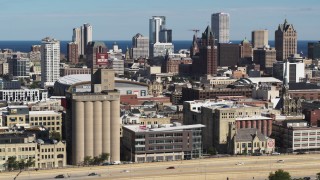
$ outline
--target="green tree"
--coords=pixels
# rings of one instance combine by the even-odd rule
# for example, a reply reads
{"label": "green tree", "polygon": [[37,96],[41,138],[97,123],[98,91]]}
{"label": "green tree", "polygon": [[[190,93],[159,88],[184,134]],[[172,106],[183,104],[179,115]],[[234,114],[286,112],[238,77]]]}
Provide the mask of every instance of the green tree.
{"label": "green tree", "polygon": [[61,136],[59,132],[53,131],[50,133],[50,138],[53,139],[57,140],[58,141],[62,140],[61,139]]}
{"label": "green tree", "polygon": [[35,161],[30,158],[29,158],[26,163],[26,167],[28,168],[34,166],[35,165]]}
{"label": "green tree", "polygon": [[102,163],[108,160],[109,158],[109,153],[102,153],[100,156],[101,163]]}
{"label": "green tree", "polygon": [[18,162],[16,161],[16,157],[12,156],[11,157],[10,156],[6,162],[7,166],[7,168],[9,171],[13,170],[18,169]]}
{"label": "green tree", "polygon": [[92,161],[92,160],[91,156],[85,156],[84,159],[84,165],[90,165]]}
{"label": "green tree", "polygon": [[208,153],[211,155],[216,155],[217,153],[216,148],[212,147],[211,146],[208,150]]}
{"label": "green tree", "polygon": [[20,170],[25,169],[26,165],[25,160],[24,159],[20,159],[19,163],[18,161],[18,166]]}
{"label": "green tree", "polygon": [[269,175],[269,180],[291,180],[291,176],[290,176],[289,172],[287,172],[281,169],[278,170],[274,173],[271,172]]}

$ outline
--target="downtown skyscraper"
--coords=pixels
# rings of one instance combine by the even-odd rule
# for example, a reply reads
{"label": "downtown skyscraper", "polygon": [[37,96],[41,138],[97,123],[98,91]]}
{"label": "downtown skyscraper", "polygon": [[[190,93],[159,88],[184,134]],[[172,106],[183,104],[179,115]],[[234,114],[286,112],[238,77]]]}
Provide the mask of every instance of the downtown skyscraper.
{"label": "downtown skyscraper", "polygon": [[297,33],[292,24],[289,24],[285,18],[285,20],[283,24],[279,24],[278,28],[275,32],[275,44],[276,54],[277,54],[276,58],[278,61],[282,61],[285,60],[292,55],[297,53]]}
{"label": "downtown skyscraper", "polygon": [[170,29],[166,29],[166,17],[164,16],[153,16],[149,21],[149,49],[150,57],[164,56],[167,52],[167,51],[170,53],[174,52],[174,47],[172,43],[172,30]]}
{"label": "downtown skyscraper", "polygon": [[78,28],[74,28],[73,30],[73,34],[72,39],[73,42],[78,44],[78,54],[81,55],[85,55],[86,53],[86,47],[88,43],[92,41],[92,33],[93,29],[91,25],[87,23],[82,26]]}
{"label": "downtown skyscraper", "polygon": [[216,43],[229,43],[230,39],[229,34],[230,29],[230,25],[229,18],[230,20],[230,15],[227,13],[219,12],[221,13],[215,13],[211,15],[211,28],[213,32],[215,39],[217,40]]}
{"label": "downtown skyscraper", "polygon": [[60,53],[60,41],[57,40],[49,37],[45,37],[47,38],[42,39],[41,48],[41,84],[42,88],[53,87],[54,83],[58,80],[60,76],[59,73]]}

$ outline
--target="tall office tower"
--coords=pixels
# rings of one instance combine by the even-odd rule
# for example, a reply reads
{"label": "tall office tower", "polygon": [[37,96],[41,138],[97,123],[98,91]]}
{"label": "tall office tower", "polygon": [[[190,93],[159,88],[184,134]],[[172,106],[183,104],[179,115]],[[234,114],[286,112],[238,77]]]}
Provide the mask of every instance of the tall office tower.
{"label": "tall office tower", "polygon": [[174,47],[172,43],[172,30],[168,29],[166,29],[166,17],[164,16],[153,16],[152,19],[149,19],[149,57],[165,56],[168,50],[169,54],[170,53],[174,52]]}
{"label": "tall office tower", "polygon": [[108,50],[104,42],[92,41],[88,43],[87,48],[87,54],[86,56],[87,60],[86,64],[88,67],[89,68],[97,68],[101,66],[102,65],[109,67],[108,54],[107,55]]}
{"label": "tall office tower", "polygon": [[78,48],[78,44],[75,42],[72,42],[68,43],[67,51],[68,53],[68,62],[71,62],[73,64],[77,64],[79,62],[78,59],[79,55],[78,50],[79,50]]}
{"label": "tall office tower", "polygon": [[172,43],[172,30],[170,29],[162,29],[159,33],[159,39],[160,43]]}
{"label": "tall office tower", "polygon": [[76,43],[77,45],[78,43],[78,51],[79,55],[83,55],[84,53],[84,49],[85,47],[83,45],[83,37],[82,30],[83,28],[81,27],[79,28],[74,28],[73,31],[72,42]]}
{"label": "tall office tower", "polygon": [[192,70],[194,75],[202,76],[203,75],[216,75],[217,73],[217,48],[213,45],[215,44],[215,40],[214,35],[209,25],[207,27],[202,36],[200,44],[199,51],[198,55],[194,56],[193,57],[193,68]]}
{"label": "tall office tower", "polygon": [[92,41],[92,26],[89,24],[87,23],[83,25],[83,36],[84,50],[84,54],[86,54],[86,50],[87,52],[86,48],[88,44],[88,43]]}
{"label": "tall office tower", "polygon": [[218,43],[218,44],[218,66],[229,66],[227,67],[235,66],[238,64],[240,57],[240,48],[239,44],[220,43]]}
{"label": "tall office tower", "polygon": [[60,41],[57,40],[49,37],[45,37],[47,38],[42,39],[41,50],[41,85],[43,88],[46,87],[52,87],[54,84],[59,78],[59,73],[60,53]]}
{"label": "tall office tower", "polygon": [[133,59],[137,59],[141,57],[143,58],[147,58],[149,55],[149,38],[147,37],[145,37],[139,33],[137,33],[132,39],[132,57]]}
{"label": "tall office tower", "polygon": [[93,30],[91,25],[87,23],[82,26],[78,28],[74,28],[73,31],[72,42],[74,42],[78,44],[78,49],[79,55],[85,55],[86,53],[86,48],[88,43],[92,41],[92,32]]}
{"label": "tall office tower", "polygon": [[215,37],[217,39],[216,43],[229,43],[229,38],[230,24],[229,25],[230,14],[221,12],[219,13],[212,14],[211,19],[211,27]]}
{"label": "tall office tower", "polygon": [[320,59],[320,42],[308,42],[308,58],[311,59],[315,60],[316,59]]}
{"label": "tall office tower", "polygon": [[255,30],[253,31],[252,32],[252,42],[253,48],[263,48],[268,46],[268,30]]}
{"label": "tall office tower", "polygon": [[298,53],[297,52],[297,33],[292,24],[289,24],[285,18],[284,24],[279,24],[278,28],[275,32],[275,48],[277,52],[277,60],[280,61],[286,60],[290,55]]}
{"label": "tall office tower", "polygon": [[120,161],[120,129],[121,125],[120,114],[120,94],[118,90],[114,89],[114,71],[110,69],[97,68],[91,76],[92,91],[87,93],[71,92],[67,92],[67,106],[66,111],[65,134],[67,142],[67,155],[69,164],[77,165],[84,161],[85,156],[95,157],[100,155],[103,153],[109,153],[109,159],[111,162]]}
{"label": "tall office tower", "polygon": [[16,56],[18,55],[13,55],[13,57],[9,59],[8,58],[9,70],[9,74],[16,78],[30,77],[30,60],[27,58],[23,58]]}

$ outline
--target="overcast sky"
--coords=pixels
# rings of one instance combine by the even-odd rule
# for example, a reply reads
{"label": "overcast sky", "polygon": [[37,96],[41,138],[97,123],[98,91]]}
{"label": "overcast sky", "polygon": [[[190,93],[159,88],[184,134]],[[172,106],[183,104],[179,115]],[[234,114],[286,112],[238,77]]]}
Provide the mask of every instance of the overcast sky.
{"label": "overcast sky", "polygon": [[157,0],[63,0],[0,0],[0,40],[39,40],[46,36],[50,36],[60,40],[71,40],[72,34],[72,28],[81,26],[84,23],[90,23],[93,27],[93,40],[130,40],[136,33],[140,33],[147,37],[149,28],[148,21],[153,15],[161,15],[166,16],[168,28],[173,30],[173,40],[191,40],[193,33],[190,29],[200,29],[200,33],[204,31],[207,25],[211,24],[211,14],[218,12],[226,12],[230,14],[230,40],[240,40],[246,37],[251,40],[251,31],[258,29],[269,29],[269,40],[274,40],[274,32],[279,24],[284,22],[285,17],[289,22],[293,24],[298,33],[298,40],[320,40],[320,0],[270,0],[266,1],[254,0]]}

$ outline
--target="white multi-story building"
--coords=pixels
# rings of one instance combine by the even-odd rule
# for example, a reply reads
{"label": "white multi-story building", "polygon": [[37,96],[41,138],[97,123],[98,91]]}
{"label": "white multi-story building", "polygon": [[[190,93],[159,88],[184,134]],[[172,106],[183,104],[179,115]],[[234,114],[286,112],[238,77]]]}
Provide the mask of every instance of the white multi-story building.
{"label": "white multi-story building", "polygon": [[289,121],[284,121],[283,124],[279,125],[275,124],[273,126],[273,133],[276,139],[277,145],[278,146],[285,152],[294,152],[316,150],[317,152],[320,148],[320,128],[318,127],[311,127],[309,126],[307,121],[291,120],[287,120]]}
{"label": "white multi-story building", "polygon": [[44,87],[52,87],[54,84],[59,78],[59,73],[60,53],[60,41],[53,39],[49,37],[45,37],[47,38],[42,39],[41,50],[41,71],[42,69],[41,78],[41,86]]}
{"label": "white multi-story building", "polygon": [[230,28],[229,21],[230,15],[227,13],[219,12],[221,13],[215,13],[211,15],[211,28],[215,36],[215,39],[217,39],[216,43],[229,43],[229,38],[230,40],[229,34]]}
{"label": "white multi-story building", "polygon": [[10,102],[26,102],[24,103],[30,102],[34,102],[46,100],[48,97],[48,92],[42,89],[13,89],[9,90],[0,90],[0,100]]}
{"label": "white multi-story building", "polygon": [[284,70],[286,65],[288,66],[287,69],[289,77],[289,82],[292,83],[297,83],[301,81],[301,80],[305,78],[305,65],[303,61],[299,61],[284,63],[283,61],[279,61],[273,64],[273,77],[283,80],[284,74]]}
{"label": "white multi-story building", "polygon": [[111,58],[112,64],[112,69],[114,69],[116,74],[119,75],[124,75],[124,60],[119,59],[115,58],[113,58],[112,60]]}

